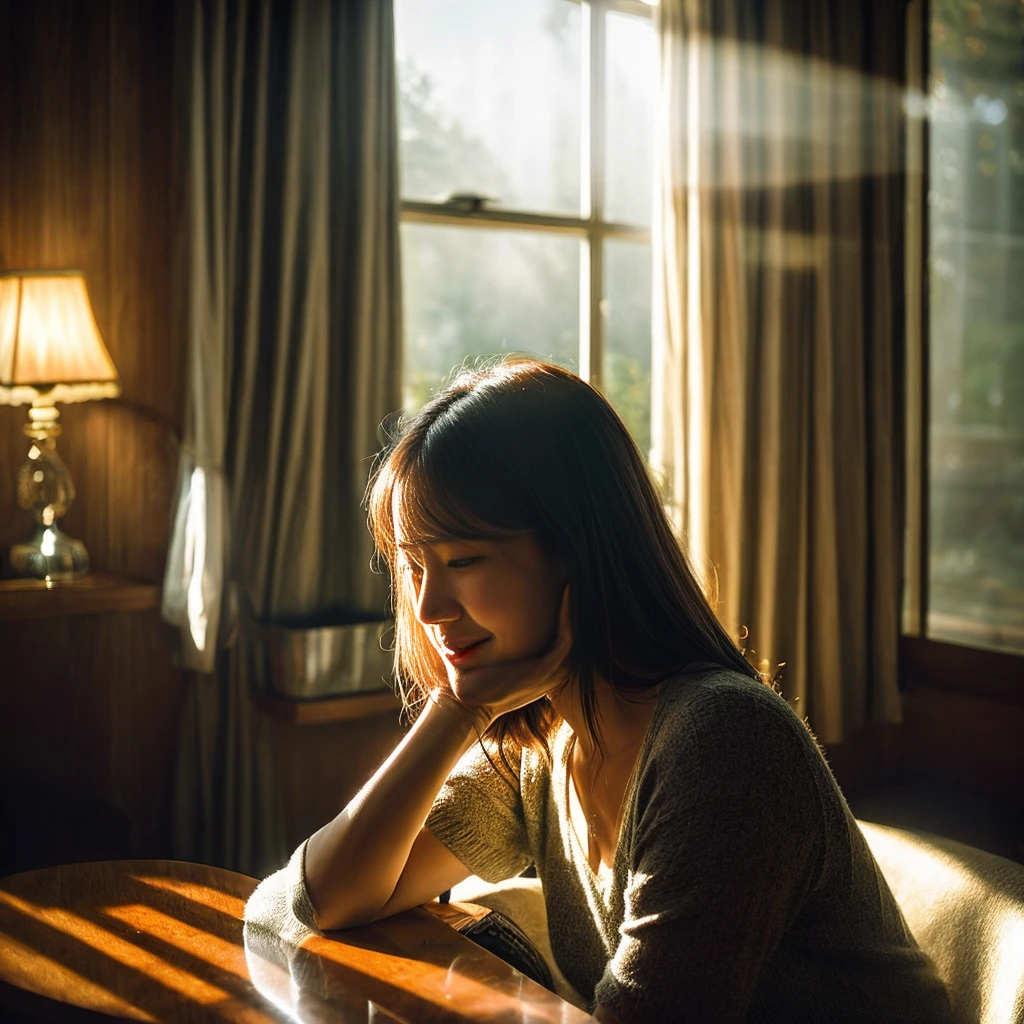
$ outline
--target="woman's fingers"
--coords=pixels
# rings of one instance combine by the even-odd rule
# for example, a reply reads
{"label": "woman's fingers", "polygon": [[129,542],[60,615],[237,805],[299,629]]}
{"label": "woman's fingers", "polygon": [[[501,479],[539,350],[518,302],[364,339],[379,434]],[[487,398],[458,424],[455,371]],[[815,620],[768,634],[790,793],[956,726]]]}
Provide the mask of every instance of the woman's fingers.
{"label": "woman's fingers", "polygon": [[526,659],[520,661],[499,663],[458,672],[452,683],[452,689],[459,700],[471,706],[485,708],[490,712],[492,719],[540,698],[552,687],[545,672],[541,672],[541,659]]}
{"label": "woman's fingers", "polygon": [[485,666],[451,674],[452,690],[460,701],[476,707],[486,707],[494,717],[524,706],[548,694],[564,682],[568,671],[567,661],[572,648],[571,600],[568,584],[563,592],[555,641],[547,652],[537,657]]}

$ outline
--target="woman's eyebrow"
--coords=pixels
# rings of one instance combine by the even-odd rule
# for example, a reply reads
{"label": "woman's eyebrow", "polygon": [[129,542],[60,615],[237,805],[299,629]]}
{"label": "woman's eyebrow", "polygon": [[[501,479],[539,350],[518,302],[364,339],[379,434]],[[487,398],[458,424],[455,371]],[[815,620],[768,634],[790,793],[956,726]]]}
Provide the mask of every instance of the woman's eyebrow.
{"label": "woman's eyebrow", "polygon": [[455,538],[437,536],[439,537],[427,537],[417,538],[406,541],[399,541],[397,546],[403,550],[409,550],[426,547],[432,547],[438,544],[454,542]]}
{"label": "woman's eyebrow", "polygon": [[[476,544],[495,543],[503,538],[483,536],[463,536],[450,534],[448,535],[430,535],[397,542],[397,547],[403,550],[449,544]],[[522,531],[514,533],[510,533],[507,539],[512,539],[521,535],[525,535],[531,531]]]}

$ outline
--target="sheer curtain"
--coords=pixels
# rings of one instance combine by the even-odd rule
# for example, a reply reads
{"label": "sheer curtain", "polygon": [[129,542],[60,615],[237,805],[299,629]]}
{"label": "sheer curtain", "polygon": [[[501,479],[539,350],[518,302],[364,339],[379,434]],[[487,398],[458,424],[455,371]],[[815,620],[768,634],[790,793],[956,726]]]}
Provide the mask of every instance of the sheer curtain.
{"label": "sheer curtain", "polygon": [[697,568],[717,585],[719,617],[772,673],[782,661],[781,690],[826,743],[836,742],[865,723],[898,721],[897,650],[902,562],[903,211],[904,199],[904,4],[879,0],[855,4],[824,0],[662,0],[660,12],[659,184],[655,237],[656,287],[654,465],[662,475]]}
{"label": "sheer curtain", "polygon": [[255,713],[248,696],[262,669],[255,644],[259,619],[305,613],[341,605],[384,610],[387,585],[368,570],[372,550],[361,502],[382,419],[400,406],[400,281],[392,4],[375,0],[183,0],[179,7],[177,72],[182,109],[187,220],[182,244],[188,300],[189,399],[178,503],[164,586],[163,615],[180,630],[182,663],[193,671],[182,724],[175,828],[178,855],[260,874],[285,854],[265,716]]}

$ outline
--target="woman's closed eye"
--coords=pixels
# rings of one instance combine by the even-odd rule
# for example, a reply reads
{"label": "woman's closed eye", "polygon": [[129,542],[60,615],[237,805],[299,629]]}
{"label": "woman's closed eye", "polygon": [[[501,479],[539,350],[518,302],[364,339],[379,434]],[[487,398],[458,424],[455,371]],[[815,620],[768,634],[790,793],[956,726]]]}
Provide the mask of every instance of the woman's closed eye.
{"label": "woman's closed eye", "polygon": [[[465,555],[449,558],[444,563],[445,567],[454,570],[466,569],[484,560],[484,555]],[[425,567],[414,558],[406,554],[403,560],[403,568],[416,579],[421,578],[425,571]]]}
{"label": "woman's closed eye", "polygon": [[484,556],[465,556],[449,559],[446,563],[447,567],[453,569],[460,569],[467,568],[482,561]]}

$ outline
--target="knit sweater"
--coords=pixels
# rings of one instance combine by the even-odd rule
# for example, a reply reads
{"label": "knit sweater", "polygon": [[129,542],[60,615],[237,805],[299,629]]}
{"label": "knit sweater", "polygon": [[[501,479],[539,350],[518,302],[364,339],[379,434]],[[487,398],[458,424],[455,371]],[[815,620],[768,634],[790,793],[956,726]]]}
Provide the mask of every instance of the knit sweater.
{"label": "knit sweater", "polygon": [[917,947],[814,738],[784,700],[768,687],[732,671],[707,666],[664,681],[624,802],[618,847],[610,870],[595,875],[569,817],[571,731],[565,724],[554,735],[550,760],[529,749],[521,754],[514,786],[474,747],[460,762],[435,801],[426,827],[472,871],[487,881],[505,880],[533,863],[542,882],[553,954],[562,972],[581,994],[611,1009],[625,1022],[789,1024],[943,1024],[952,1020],[947,994],[928,957]]}

